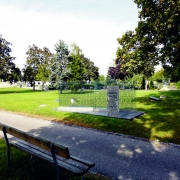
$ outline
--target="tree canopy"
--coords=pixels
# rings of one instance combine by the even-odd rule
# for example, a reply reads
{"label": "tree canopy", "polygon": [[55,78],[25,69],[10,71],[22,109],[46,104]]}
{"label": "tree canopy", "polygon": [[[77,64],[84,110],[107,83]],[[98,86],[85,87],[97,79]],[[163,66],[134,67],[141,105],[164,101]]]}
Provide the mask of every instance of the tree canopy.
{"label": "tree canopy", "polygon": [[[139,15],[140,20],[136,29],[136,34],[138,38],[141,42],[145,41],[147,46],[151,46],[154,50],[153,51],[156,55],[157,60],[163,65],[165,71],[167,70],[173,74],[173,79],[177,81],[180,77],[179,73],[180,69],[179,59],[180,55],[180,1],[174,0],[134,0],[140,10]],[[142,44],[143,48],[145,46]]]}
{"label": "tree canopy", "polygon": [[119,79],[124,80],[124,79],[127,75],[126,71],[125,70],[121,70],[122,62],[120,59],[121,58],[117,58],[115,61],[115,65],[116,63],[115,67],[109,67],[108,74],[111,78],[112,79]]}
{"label": "tree canopy", "polygon": [[[49,66],[51,62],[52,56],[52,55],[48,48],[47,47],[43,47],[43,49],[39,48],[35,45],[34,44],[31,46],[29,46],[29,48],[26,54],[27,54],[27,61],[25,66],[23,70],[24,74],[24,80],[29,82],[32,86],[33,84],[33,88],[35,91],[35,80],[41,80],[43,84],[43,87],[45,82],[48,81],[50,73],[50,70]],[[43,89],[45,88],[41,88]]]}
{"label": "tree canopy", "polygon": [[[117,58],[121,59],[121,65],[119,71],[126,70],[127,73],[134,74],[143,74],[146,80],[146,90],[147,88],[147,80],[153,75],[156,65],[161,64],[164,69],[164,74],[168,75],[172,80],[176,81],[180,80],[180,73],[179,75],[180,67],[179,61],[180,53],[180,1],[174,0],[134,0],[134,1],[139,9],[139,21],[136,28],[132,31],[127,31],[119,38],[117,40],[120,46],[117,49],[116,54]],[[117,67],[116,71],[117,73],[118,69]],[[115,71],[115,67],[113,70]]]}
{"label": "tree canopy", "polygon": [[4,37],[3,39],[1,34],[0,37],[0,79],[4,80],[5,81],[9,81],[10,83],[18,81],[17,80],[16,72],[17,68],[15,67],[15,63],[12,61],[15,60],[15,57],[12,57],[10,54],[12,51],[10,47],[12,44],[4,39]]}
{"label": "tree canopy", "polygon": [[55,49],[55,53],[53,57],[51,67],[50,65],[51,71],[51,73],[49,78],[49,82],[50,82],[52,87],[54,88],[58,88],[60,87],[60,83],[67,81],[68,77],[69,79],[70,72],[70,68],[68,67],[69,61],[69,52],[68,46],[63,40],[59,40],[59,42],[54,45]]}
{"label": "tree canopy", "polygon": [[72,81],[79,80],[87,80],[91,81],[91,79],[95,80],[98,79],[99,73],[99,69],[98,67],[94,65],[94,63],[83,54],[82,55],[82,51],[79,46],[77,46],[74,42],[71,46],[72,49],[70,55],[71,62],[69,66],[71,67],[71,71],[70,80],[74,80]]}

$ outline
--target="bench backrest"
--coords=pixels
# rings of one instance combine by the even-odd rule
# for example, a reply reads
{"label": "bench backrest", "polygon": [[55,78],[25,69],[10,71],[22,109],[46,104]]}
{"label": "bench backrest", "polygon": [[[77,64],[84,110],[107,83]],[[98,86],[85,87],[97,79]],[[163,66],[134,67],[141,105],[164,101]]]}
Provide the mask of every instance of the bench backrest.
{"label": "bench backrest", "polygon": [[69,152],[68,147],[67,147],[53,143],[47,140],[31,135],[22,131],[6,125],[0,123],[0,129],[2,130],[3,126],[5,129],[6,133],[11,135],[17,138],[25,141],[29,143],[39,147],[50,152],[51,151],[50,146],[52,144],[54,151],[55,149],[55,154],[56,154],[67,159],[70,157],[70,153]]}

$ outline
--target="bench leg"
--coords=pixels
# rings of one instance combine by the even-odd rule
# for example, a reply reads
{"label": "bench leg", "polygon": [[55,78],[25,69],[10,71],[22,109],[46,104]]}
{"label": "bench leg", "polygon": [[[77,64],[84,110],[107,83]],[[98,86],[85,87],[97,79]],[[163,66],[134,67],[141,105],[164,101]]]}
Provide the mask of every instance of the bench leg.
{"label": "bench leg", "polygon": [[9,142],[7,136],[5,127],[2,128],[5,140],[6,141],[7,149],[8,163],[8,168],[10,165],[10,147]]}
{"label": "bench leg", "polygon": [[57,180],[60,180],[60,172],[59,167],[57,163],[57,162],[54,151],[53,146],[54,145],[50,144],[51,153],[53,158],[56,170],[57,174]]}

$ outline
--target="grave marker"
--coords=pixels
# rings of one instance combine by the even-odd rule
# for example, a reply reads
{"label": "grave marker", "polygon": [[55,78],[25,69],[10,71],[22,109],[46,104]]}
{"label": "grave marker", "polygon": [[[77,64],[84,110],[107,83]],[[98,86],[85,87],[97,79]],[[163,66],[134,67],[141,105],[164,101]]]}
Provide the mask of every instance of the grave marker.
{"label": "grave marker", "polygon": [[107,89],[107,115],[110,116],[118,116],[119,114],[119,87],[117,86],[108,86]]}

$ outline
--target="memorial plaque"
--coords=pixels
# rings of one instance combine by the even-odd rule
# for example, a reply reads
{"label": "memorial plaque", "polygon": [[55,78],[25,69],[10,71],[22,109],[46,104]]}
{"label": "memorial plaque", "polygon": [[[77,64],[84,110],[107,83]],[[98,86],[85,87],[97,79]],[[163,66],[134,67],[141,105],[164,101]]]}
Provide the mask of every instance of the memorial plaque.
{"label": "memorial plaque", "polygon": [[119,114],[119,87],[117,86],[108,86],[107,89],[107,115],[110,116],[118,116]]}

